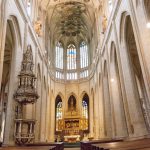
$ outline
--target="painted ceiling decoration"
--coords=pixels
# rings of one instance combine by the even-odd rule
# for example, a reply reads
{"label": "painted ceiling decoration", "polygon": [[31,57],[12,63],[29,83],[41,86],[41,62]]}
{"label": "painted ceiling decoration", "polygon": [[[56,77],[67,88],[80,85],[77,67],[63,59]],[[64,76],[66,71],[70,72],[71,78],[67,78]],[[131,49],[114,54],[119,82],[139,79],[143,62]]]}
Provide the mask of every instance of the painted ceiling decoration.
{"label": "painted ceiling decoration", "polygon": [[45,10],[47,14],[47,21],[49,28],[49,30],[50,38],[53,39],[53,43],[60,41],[66,45],[65,43],[70,43],[72,42],[77,44],[83,40],[85,41],[89,41],[92,37],[95,26],[95,10],[97,6],[98,8],[99,1],[97,0],[39,0],[41,8]]}
{"label": "painted ceiling decoration", "polygon": [[84,4],[77,2],[65,2],[67,3],[60,4],[56,6],[56,10],[57,12],[55,13],[59,13],[60,17],[61,18],[57,21],[57,25],[59,26],[61,33],[62,34],[65,36],[76,36],[76,35],[81,33],[88,30],[87,29],[87,28],[83,18],[83,14],[86,13],[86,9]]}

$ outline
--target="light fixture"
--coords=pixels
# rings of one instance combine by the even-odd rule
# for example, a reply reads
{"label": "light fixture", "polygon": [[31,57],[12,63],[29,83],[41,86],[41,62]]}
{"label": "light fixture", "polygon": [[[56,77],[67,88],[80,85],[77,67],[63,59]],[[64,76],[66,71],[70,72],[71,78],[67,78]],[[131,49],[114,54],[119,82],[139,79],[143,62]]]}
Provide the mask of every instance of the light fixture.
{"label": "light fixture", "polygon": [[111,5],[112,4],[112,0],[110,0],[107,2]]}
{"label": "light fixture", "polygon": [[150,22],[147,22],[146,27],[150,29]]}
{"label": "light fixture", "polygon": [[111,78],[111,82],[114,82],[115,81],[114,78]]}

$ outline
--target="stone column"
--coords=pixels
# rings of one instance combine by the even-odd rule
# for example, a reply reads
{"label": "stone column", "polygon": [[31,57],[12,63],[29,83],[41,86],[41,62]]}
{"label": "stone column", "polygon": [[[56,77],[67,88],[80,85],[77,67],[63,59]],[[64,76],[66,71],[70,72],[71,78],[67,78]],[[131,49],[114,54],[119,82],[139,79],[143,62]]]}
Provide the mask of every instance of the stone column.
{"label": "stone column", "polygon": [[42,98],[41,102],[42,100],[41,105],[41,130],[40,141],[45,142],[45,125],[46,121],[45,123],[46,119],[46,107],[47,109],[46,104],[47,95],[46,88],[46,84],[44,80],[43,85],[42,90],[43,88],[42,93]]}
{"label": "stone column", "polygon": [[55,101],[53,93],[51,93],[51,97],[50,102],[51,100],[50,104],[51,108],[51,115],[50,122],[51,120],[50,127],[50,134],[49,132],[50,136],[50,141],[53,142],[55,141]]}
{"label": "stone column", "polygon": [[114,131],[114,136],[117,137],[123,137],[127,135],[127,129],[125,121],[125,115],[124,111],[122,95],[120,83],[120,79],[118,69],[118,65],[115,54],[115,51],[112,50],[114,53],[111,59],[112,60],[114,61],[110,62],[110,83],[111,91],[113,112],[115,113],[113,113]]}
{"label": "stone column", "polygon": [[103,94],[103,90],[102,85],[103,87],[102,78],[102,74],[99,79],[100,80],[99,83],[100,84],[98,89],[99,91],[98,90],[99,96],[99,100],[98,98],[99,102],[99,110],[98,108],[99,112],[99,136],[100,138],[104,138],[105,137],[104,128],[105,128],[104,125],[104,109]]}
{"label": "stone column", "polygon": [[[99,137],[99,104],[98,91],[98,83],[96,82],[95,96],[94,99],[94,117],[95,129],[94,133],[95,131],[95,137],[93,138],[98,139]],[[97,74],[95,75],[97,76]],[[97,79],[97,77],[95,78]]]}
{"label": "stone column", "polygon": [[91,97],[89,101],[90,105],[89,104],[90,110],[90,136],[93,137],[94,135],[94,131],[93,133],[94,129],[94,115],[93,110],[94,112],[93,108],[94,102],[93,97],[94,91],[91,92]]}

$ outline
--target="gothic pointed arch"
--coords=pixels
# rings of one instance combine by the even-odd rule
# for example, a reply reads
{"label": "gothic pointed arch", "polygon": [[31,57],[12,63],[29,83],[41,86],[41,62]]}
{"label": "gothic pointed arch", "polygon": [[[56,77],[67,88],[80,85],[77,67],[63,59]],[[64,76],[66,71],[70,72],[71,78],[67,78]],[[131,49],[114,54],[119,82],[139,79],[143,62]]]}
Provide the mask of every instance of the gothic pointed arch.
{"label": "gothic pointed arch", "polygon": [[[104,131],[104,133],[106,137],[111,137],[112,133],[112,124],[111,126],[112,121],[112,116],[111,118],[112,114],[110,100],[110,93],[109,86],[108,71],[107,62],[108,61],[104,60],[103,73],[103,80],[102,78],[103,82],[102,80],[103,84],[103,95],[104,111],[104,128],[105,126]],[[111,123],[109,123],[110,121]]]}
{"label": "gothic pointed arch", "polygon": [[76,111],[77,107],[77,101],[75,96],[73,95],[71,95],[68,100],[68,111],[72,111],[70,112],[75,111]]}
{"label": "gothic pointed arch", "polygon": [[[125,107],[124,105],[122,93],[121,82],[120,74],[119,69],[118,60],[116,50],[116,45],[114,41],[111,42],[110,53],[110,85],[110,92],[112,104],[112,111],[114,116],[112,120],[115,125],[113,131],[114,129],[115,135],[120,136],[122,136],[127,135],[127,131],[126,120],[124,108]],[[119,119],[121,123],[118,126],[117,121],[119,121]],[[118,109],[115,109],[115,107],[118,107]]]}
{"label": "gothic pointed arch", "polygon": [[[1,78],[0,89],[0,109],[2,110],[0,113],[0,141],[2,142],[8,137],[11,130],[10,129],[10,125],[12,128],[13,124],[13,120],[14,119],[7,117],[11,115],[13,110],[12,106],[15,106],[13,102],[13,92],[11,92],[15,83],[14,81],[16,81],[17,75],[14,69],[16,65],[16,60],[18,52],[20,52],[22,45],[21,38],[20,29],[17,17],[13,15],[10,15],[6,17],[4,12],[2,11],[1,15],[3,16],[2,29],[3,27],[2,31],[4,36],[1,37],[1,38],[3,42],[1,49],[2,48],[0,53],[1,57],[1,69],[0,73]],[[4,6],[4,9],[5,11],[6,3],[9,1],[5,1],[1,4]],[[4,130],[4,128],[8,128],[8,130]],[[20,61],[19,59],[18,63]],[[10,98],[11,96],[11,100]],[[9,106],[9,110],[8,108]]]}
{"label": "gothic pointed arch", "polygon": [[67,47],[67,69],[69,70],[76,69],[77,65],[76,59],[77,57],[77,53],[76,46],[74,44],[70,43]]}
{"label": "gothic pointed arch", "polygon": [[89,107],[90,109],[89,101],[89,97],[87,93],[84,93],[83,97],[82,98],[82,115],[84,123],[84,128],[85,132],[89,132]]}
{"label": "gothic pointed arch", "polygon": [[64,65],[63,61],[64,62],[63,58],[64,54],[64,50],[63,46],[61,42],[57,42],[55,50],[55,64],[56,68],[63,69],[63,63]]}
{"label": "gothic pointed arch", "polygon": [[63,118],[63,114],[62,105],[63,107],[62,99],[60,95],[57,95],[55,101],[55,130],[56,132],[61,131],[61,127],[60,129],[61,126],[60,126],[62,118]]}
{"label": "gothic pointed arch", "polygon": [[135,37],[136,37],[136,35],[133,29],[133,25],[130,14],[126,18],[125,23],[124,36],[124,40],[126,48],[126,52],[128,53],[128,58],[127,58],[130,65],[130,69],[132,73],[131,77],[133,80],[133,84],[134,84],[136,88],[135,87],[135,92],[137,96],[137,100],[138,98],[140,101],[142,112],[144,114],[144,118],[146,126],[148,130],[149,132],[150,130],[150,116],[148,112],[148,108],[150,105],[148,98],[148,92],[146,88],[146,84],[148,84],[144,81],[144,77],[145,71],[146,70],[142,69],[143,62],[141,58],[142,57],[141,53],[141,49],[139,48],[137,44],[138,44]]}

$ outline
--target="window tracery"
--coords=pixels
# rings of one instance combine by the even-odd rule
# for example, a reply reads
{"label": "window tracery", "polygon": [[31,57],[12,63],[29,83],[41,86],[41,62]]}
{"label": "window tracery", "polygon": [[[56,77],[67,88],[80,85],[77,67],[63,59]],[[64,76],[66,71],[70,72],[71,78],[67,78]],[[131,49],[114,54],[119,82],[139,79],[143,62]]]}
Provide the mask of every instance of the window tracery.
{"label": "window tracery", "polygon": [[[85,78],[89,76],[89,72],[87,66],[88,68],[89,63],[89,59],[88,46],[85,41],[82,41],[79,45],[79,49],[77,49],[75,45],[71,43],[65,49],[67,50],[64,50],[64,49],[61,42],[58,42],[55,48],[55,68],[56,66],[55,77],[58,79],[75,80],[76,80],[79,78]],[[77,66],[77,62],[78,64],[78,69]],[[79,55],[76,54],[78,53]]]}
{"label": "window tracery", "polygon": [[88,105],[86,101],[84,99],[82,102],[83,111],[82,109],[82,114],[84,118],[88,119]]}
{"label": "window tracery", "polygon": [[87,70],[85,70],[80,73],[80,78],[83,78],[88,77],[89,73],[89,71]]}
{"label": "window tracery", "polygon": [[68,45],[67,50],[67,69],[69,70],[76,69],[76,48],[73,44],[69,44],[71,45]]}
{"label": "window tracery", "polygon": [[56,101],[56,109],[55,107],[56,111],[56,131],[60,130],[59,129],[58,126],[59,122],[62,118],[63,113],[62,112],[62,101],[60,97],[61,96],[57,96]]}
{"label": "window tracery", "polygon": [[76,80],[77,78],[77,73],[76,72],[74,73],[67,73],[67,80]]}
{"label": "window tracery", "polygon": [[83,68],[87,67],[88,65],[88,49],[87,44],[83,41],[80,45],[80,67]]}
{"label": "window tracery", "polygon": [[89,96],[85,93],[82,100],[82,113],[83,121],[85,125],[85,129],[83,130],[87,130],[85,131],[89,130]]}
{"label": "window tracery", "polygon": [[63,47],[61,43],[59,41],[56,46],[55,53],[55,57],[56,59],[55,60],[56,68],[63,69]]}

